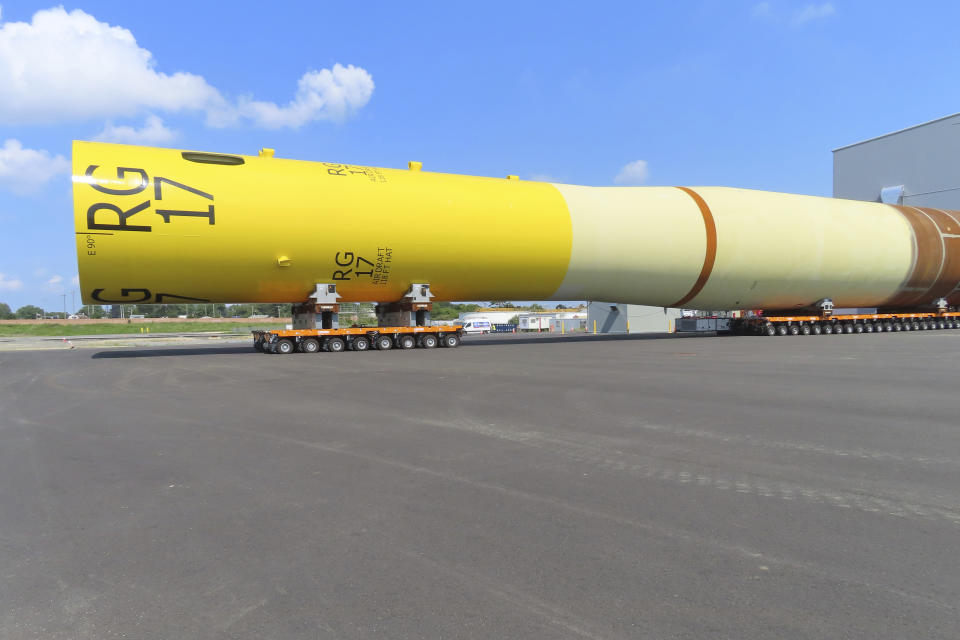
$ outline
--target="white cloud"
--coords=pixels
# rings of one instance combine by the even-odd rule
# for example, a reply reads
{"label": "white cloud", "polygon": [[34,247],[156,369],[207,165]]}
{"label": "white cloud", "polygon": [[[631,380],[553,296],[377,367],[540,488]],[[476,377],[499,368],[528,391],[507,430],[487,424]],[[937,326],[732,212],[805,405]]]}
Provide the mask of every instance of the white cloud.
{"label": "white cloud", "polygon": [[765,2],[760,2],[755,5],[752,10],[752,15],[757,18],[768,17],[772,15],[772,8],[769,2],[763,1]]}
{"label": "white cloud", "polygon": [[647,162],[643,160],[636,160],[625,165],[620,171],[614,179],[615,184],[633,185],[637,185],[645,183],[649,176],[649,171]]}
{"label": "white cloud", "polygon": [[80,285],[79,275],[78,274],[73,276],[70,280],[70,284],[75,287]]}
{"label": "white cloud", "polygon": [[3,273],[0,273],[0,291],[17,291],[23,287],[23,282],[15,276],[9,276]]}
{"label": "white cloud", "polygon": [[[341,120],[369,102],[374,87],[371,75],[362,68],[337,64],[333,68],[307,72],[301,77],[294,98],[284,106],[247,97],[234,102],[227,99],[201,76],[183,71],[169,74],[157,71],[153,54],[138,45],[132,33],[127,29],[102,22],[81,10],[67,11],[61,7],[37,11],[30,22],[0,22],[0,124],[57,123],[103,118],[132,117],[149,110],[173,112],[186,111],[205,112],[209,125],[220,126],[247,123],[270,128],[298,127],[315,120]],[[140,130],[123,127],[107,127],[102,135],[149,135]],[[151,135],[161,135],[158,128]]]}
{"label": "white cloud", "polygon": [[146,119],[143,127],[138,129],[131,126],[115,126],[108,123],[102,131],[93,138],[98,141],[131,144],[162,144],[172,142],[177,136],[177,132],[165,126],[162,119],[155,115],[150,115]]}
{"label": "white cloud", "polygon": [[240,99],[235,107],[211,110],[208,115],[208,123],[212,126],[226,126],[243,120],[267,129],[298,128],[312,121],[323,120],[341,121],[367,104],[374,90],[374,84],[371,76],[366,70],[352,65],[344,66],[338,63],[333,68],[307,72],[300,78],[294,99],[284,106],[280,106],[275,103],[254,100],[248,97]]}
{"label": "white cloud", "polygon": [[791,21],[796,25],[801,25],[811,21],[826,18],[834,14],[835,9],[831,2],[826,2],[821,4],[808,4],[793,14]]}
{"label": "white cloud", "polygon": [[59,275],[54,275],[45,283],[48,285],[55,285],[59,284],[63,282],[63,277]]}
{"label": "white cloud", "polygon": [[158,108],[167,110],[200,109],[223,98],[200,76],[182,72],[169,75],[155,71],[152,53],[138,46],[130,30],[98,21],[92,16],[80,10],[69,12],[60,7],[35,12],[31,22],[8,22],[0,24],[0,86],[5,87],[0,103],[0,121],[8,123],[46,123],[116,116],[131,116],[146,108]]}
{"label": "white cloud", "polygon": [[0,186],[5,186],[15,193],[24,194],[34,192],[56,176],[63,174],[69,174],[71,167],[69,160],[60,155],[52,156],[48,151],[25,148],[18,140],[8,139],[0,149]]}

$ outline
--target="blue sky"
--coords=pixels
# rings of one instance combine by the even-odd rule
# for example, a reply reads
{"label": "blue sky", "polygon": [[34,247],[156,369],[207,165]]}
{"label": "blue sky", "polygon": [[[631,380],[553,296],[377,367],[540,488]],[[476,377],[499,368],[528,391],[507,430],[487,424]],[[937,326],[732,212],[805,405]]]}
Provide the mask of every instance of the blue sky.
{"label": "blue sky", "polygon": [[960,111],[960,88],[956,81],[960,47],[955,32],[960,6],[951,2],[640,2],[330,3],[168,2],[146,9],[142,3],[86,2],[57,5],[4,2],[0,11],[0,222],[5,249],[0,254],[0,303],[62,309],[61,294],[75,289],[76,266],[68,170],[72,139],[99,139],[233,153],[254,153],[262,146],[277,148],[277,156],[395,167],[420,159],[427,170],[560,181],[578,184],[723,185],[830,196],[832,148]]}

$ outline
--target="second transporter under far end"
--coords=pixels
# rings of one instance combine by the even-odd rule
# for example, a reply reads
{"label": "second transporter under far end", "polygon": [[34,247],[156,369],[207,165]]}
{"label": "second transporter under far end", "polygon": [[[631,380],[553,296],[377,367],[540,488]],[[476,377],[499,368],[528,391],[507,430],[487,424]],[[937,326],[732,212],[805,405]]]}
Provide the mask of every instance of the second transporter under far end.
{"label": "second transporter under far end", "polygon": [[652,306],[739,310],[764,309],[766,318],[822,316],[824,300],[842,308],[877,308],[879,313],[949,314],[960,302],[960,212],[718,187],[590,187],[424,172],[416,162],[406,171],[356,165],[279,159],[270,152],[247,156],[76,141],[73,152],[74,208],[80,282],[84,304],[148,304],[208,302],[309,302],[319,283],[335,285],[341,302],[370,301],[400,305],[414,284],[429,283],[432,300],[518,299],[539,300],[611,300]]}

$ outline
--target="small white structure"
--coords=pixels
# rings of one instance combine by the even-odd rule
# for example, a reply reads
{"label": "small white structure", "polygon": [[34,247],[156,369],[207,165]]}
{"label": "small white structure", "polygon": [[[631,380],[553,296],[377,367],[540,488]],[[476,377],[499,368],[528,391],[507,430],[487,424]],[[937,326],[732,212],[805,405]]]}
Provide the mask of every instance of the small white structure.
{"label": "small white structure", "polygon": [[[561,327],[560,322],[567,321],[585,321],[587,317],[587,313],[578,311],[562,311],[548,312],[529,312],[520,314],[518,318],[518,330],[523,331],[550,331],[555,330],[560,331]],[[574,322],[567,322],[566,327],[576,326]]]}
{"label": "small white structure", "polygon": [[523,311],[516,309],[497,309],[493,310],[489,309],[485,310],[481,309],[476,311],[468,312],[463,312],[458,316],[457,324],[465,325],[469,322],[487,322],[494,324],[506,323]]}

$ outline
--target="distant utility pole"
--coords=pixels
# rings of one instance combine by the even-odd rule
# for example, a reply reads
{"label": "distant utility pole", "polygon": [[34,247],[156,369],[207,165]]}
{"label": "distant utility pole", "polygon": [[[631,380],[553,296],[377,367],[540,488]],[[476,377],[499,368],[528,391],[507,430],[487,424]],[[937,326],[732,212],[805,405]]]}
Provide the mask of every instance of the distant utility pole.
{"label": "distant utility pole", "polygon": [[75,290],[71,290],[71,310],[76,310],[75,303],[75,295],[76,291]]}
{"label": "distant utility pole", "polygon": [[68,318],[67,317],[66,306],[65,297],[66,299],[66,293],[62,294],[61,294],[63,298],[63,305],[64,319]]}

